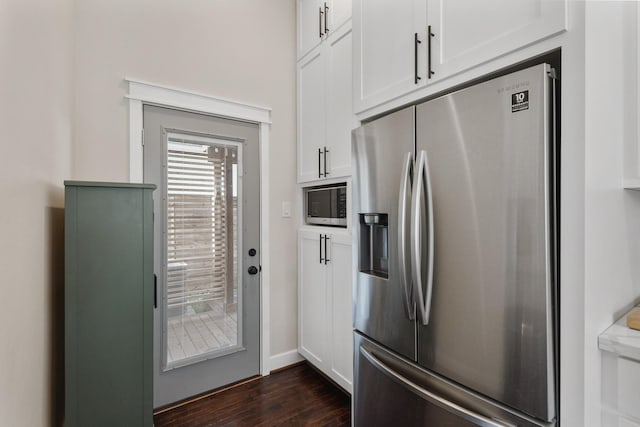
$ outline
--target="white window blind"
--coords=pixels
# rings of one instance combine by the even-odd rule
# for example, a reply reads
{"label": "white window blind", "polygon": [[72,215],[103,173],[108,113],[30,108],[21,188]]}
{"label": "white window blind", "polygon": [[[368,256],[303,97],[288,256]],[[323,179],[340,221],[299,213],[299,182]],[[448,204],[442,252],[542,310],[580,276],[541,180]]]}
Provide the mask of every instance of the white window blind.
{"label": "white window blind", "polygon": [[174,141],[168,143],[167,174],[167,300],[169,308],[222,299],[233,302],[233,288],[227,285],[234,282],[234,218],[234,207],[232,171],[237,157],[235,148],[228,146],[215,146]]}

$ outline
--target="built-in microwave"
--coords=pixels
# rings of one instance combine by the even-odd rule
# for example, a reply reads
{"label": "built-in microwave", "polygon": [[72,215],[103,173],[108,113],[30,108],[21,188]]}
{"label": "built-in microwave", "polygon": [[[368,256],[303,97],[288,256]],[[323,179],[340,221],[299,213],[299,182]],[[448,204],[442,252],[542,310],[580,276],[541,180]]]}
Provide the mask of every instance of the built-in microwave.
{"label": "built-in microwave", "polygon": [[304,188],[304,194],[306,221],[307,224],[347,227],[347,188],[345,183],[333,185]]}

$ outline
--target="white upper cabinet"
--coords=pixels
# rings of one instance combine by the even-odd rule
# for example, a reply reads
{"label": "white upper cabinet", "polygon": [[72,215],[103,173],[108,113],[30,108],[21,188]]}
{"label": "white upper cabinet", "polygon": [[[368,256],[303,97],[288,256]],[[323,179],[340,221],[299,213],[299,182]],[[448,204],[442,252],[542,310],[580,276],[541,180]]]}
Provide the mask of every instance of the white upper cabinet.
{"label": "white upper cabinet", "polygon": [[359,113],[422,88],[432,82],[441,80],[565,30],[567,0],[398,0],[391,3],[384,0],[354,0],[353,13],[354,49],[353,53],[354,79],[354,100],[355,112]]}
{"label": "white upper cabinet", "polygon": [[341,26],[350,19],[352,10],[351,0],[297,0],[298,45],[298,59],[300,59],[309,52],[328,38],[330,34]]}
{"label": "white upper cabinet", "polygon": [[340,27],[328,37],[327,41],[311,52],[298,62],[298,183],[349,176],[351,172],[351,131],[358,123],[353,112],[352,99],[352,27],[348,24]]}
{"label": "white upper cabinet", "polygon": [[324,35],[323,26],[324,28],[324,12],[322,2],[315,0],[297,0],[297,7],[298,39],[297,43],[298,49],[298,58],[300,58],[321,43]]}
{"label": "white upper cabinet", "polygon": [[351,176],[351,130],[357,127],[358,123],[353,113],[352,96],[352,32],[346,28],[329,40],[326,97],[326,145],[328,150],[327,157],[327,178]]}
{"label": "white upper cabinet", "polygon": [[352,0],[331,0],[326,2],[329,7],[329,19],[328,23],[329,25],[328,29],[329,33],[332,31],[337,30],[352,17]]}
{"label": "white upper cabinet", "polygon": [[325,140],[325,59],[326,53],[321,48],[306,57],[298,65],[298,173],[299,181],[308,181],[321,178],[323,171],[321,162],[324,154]]}
{"label": "white upper cabinet", "polygon": [[429,23],[432,29],[432,65],[434,72],[433,79],[445,78],[452,75],[562,31],[566,29],[566,0],[485,0],[481,1],[463,0],[454,1],[428,0]]}
{"label": "white upper cabinet", "polygon": [[354,78],[354,102],[356,111],[361,111],[408,92],[417,87],[425,84],[425,40],[427,21],[425,0],[395,0],[391,3],[387,0],[353,0],[353,24],[354,38],[353,65],[355,69]]}

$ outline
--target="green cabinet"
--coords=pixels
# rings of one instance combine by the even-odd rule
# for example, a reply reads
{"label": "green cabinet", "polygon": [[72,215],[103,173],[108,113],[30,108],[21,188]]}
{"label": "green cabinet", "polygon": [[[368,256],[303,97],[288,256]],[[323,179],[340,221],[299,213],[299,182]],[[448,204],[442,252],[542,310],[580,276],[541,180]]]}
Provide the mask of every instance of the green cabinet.
{"label": "green cabinet", "polygon": [[153,185],[116,183],[101,183],[65,181],[65,423],[66,427],[85,426],[152,426],[153,330],[154,290],[153,267]]}

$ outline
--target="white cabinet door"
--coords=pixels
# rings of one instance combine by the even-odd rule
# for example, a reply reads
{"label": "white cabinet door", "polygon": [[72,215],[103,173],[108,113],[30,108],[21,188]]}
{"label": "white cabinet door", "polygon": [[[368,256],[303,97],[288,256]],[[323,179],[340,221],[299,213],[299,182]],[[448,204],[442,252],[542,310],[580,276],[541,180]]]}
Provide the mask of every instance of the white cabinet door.
{"label": "white cabinet door", "polygon": [[331,329],[330,333],[332,353],[331,366],[332,377],[347,391],[352,392],[353,370],[353,365],[352,292],[352,243],[350,235],[330,234],[331,241],[330,260],[331,268],[329,277],[331,293],[331,312],[329,316],[331,323]]}
{"label": "white cabinet door", "polygon": [[[354,96],[355,111],[360,112],[411,91],[424,84],[427,80],[425,75],[426,63],[426,29],[427,23],[426,0],[395,0],[391,3],[387,0],[353,0],[353,23],[354,41],[353,45],[354,83],[355,87]],[[415,40],[416,33],[421,43],[416,45]],[[421,78],[416,83],[416,76]]]}
{"label": "white cabinet door", "polygon": [[358,126],[358,121],[353,113],[352,102],[352,33],[350,25],[340,29],[328,39],[327,59],[326,102],[326,144],[328,151],[326,169],[328,173],[327,178],[347,176],[351,175],[351,130]]}
{"label": "white cabinet door", "polygon": [[326,42],[310,53],[298,63],[298,182],[306,182],[329,178],[345,177],[351,175],[351,130],[358,125],[352,106],[352,37],[351,26],[347,24],[328,37]]}
{"label": "white cabinet door", "polygon": [[298,60],[322,42],[324,21],[323,12],[320,8],[323,3],[318,0],[297,0],[297,34]]}
{"label": "white cabinet door", "polygon": [[325,165],[318,165],[324,157],[317,151],[325,147],[325,68],[324,53],[322,46],[315,50],[298,64],[298,182],[305,182],[319,179],[321,168]]}
{"label": "white cabinet door", "polygon": [[324,254],[324,242],[321,242],[319,233],[306,231],[300,231],[298,235],[299,258],[298,265],[299,270],[298,303],[298,314],[299,318],[298,327],[298,350],[302,356],[318,366],[324,366],[328,342],[327,331],[327,297],[328,291],[327,284],[326,265],[320,261],[321,250]]}
{"label": "white cabinet door", "polygon": [[300,59],[313,49],[319,45],[351,18],[352,10],[352,0],[297,0],[297,22],[298,28],[297,33],[298,59]]}
{"label": "white cabinet door", "polygon": [[352,392],[353,371],[352,300],[352,245],[351,236],[346,232],[333,234],[316,232],[308,230],[300,230],[298,234],[299,255],[298,266],[299,272],[298,283],[298,350],[301,355],[347,391]]}
{"label": "white cabinet door", "polygon": [[351,18],[352,10],[352,0],[327,0],[326,4],[328,5],[329,9],[329,19],[328,24],[326,30],[328,30],[327,33],[329,35],[338,30],[347,20]]}
{"label": "white cabinet door", "polygon": [[434,70],[434,80],[447,77],[562,31],[566,29],[566,0],[483,0],[445,1],[429,0],[428,5],[429,23],[434,34],[432,41],[432,66]]}

